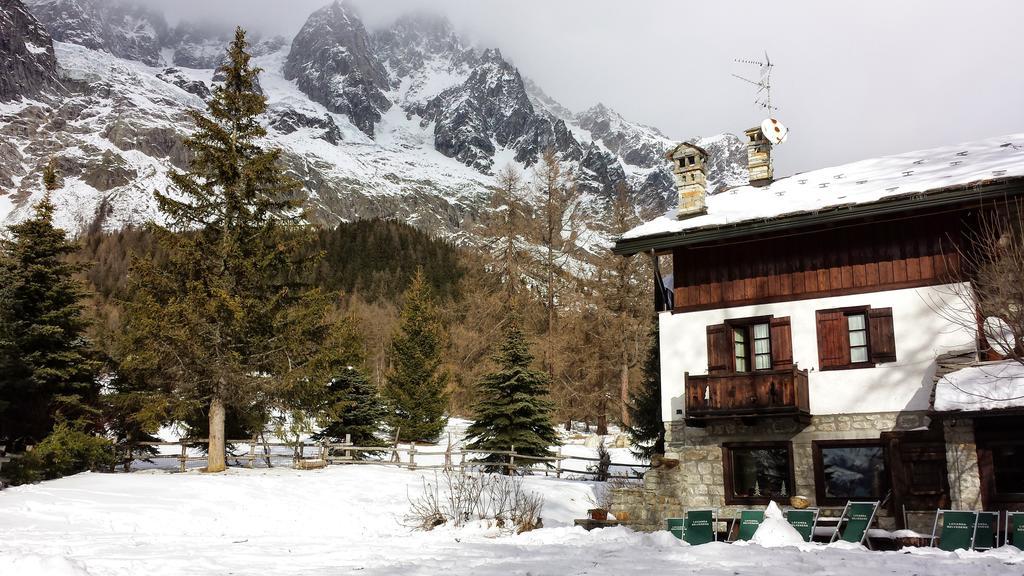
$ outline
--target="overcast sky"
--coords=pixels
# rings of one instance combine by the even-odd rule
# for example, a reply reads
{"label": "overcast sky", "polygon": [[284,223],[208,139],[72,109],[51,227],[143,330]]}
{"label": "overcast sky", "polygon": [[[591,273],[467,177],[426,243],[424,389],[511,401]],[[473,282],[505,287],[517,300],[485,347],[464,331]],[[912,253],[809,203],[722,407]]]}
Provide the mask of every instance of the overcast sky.
{"label": "overcast sky", "polygon": [[[754,89],[730,74],[756,76],[757,69],[733,62],[738,58],[760,59],[766,50],[776,65],[773,75],[774,114],[791,128],[790,140],[776,152],[777,176],[868,157],[1024,131],[1024,40],[1018,28],[1024,20],[1024,1],[881,1],[729,2],[656,0],[354,0],[369,28],[384,26],[404,11],[423,9],[443,12],[469,41],[482,47],[496,47],[548,93],[575,112],[602,101],[629,119],[659,127],[667,136],[678,139],[727,132],[737,133],[760,122],[766,114],[753,105]],[[171,19],[219,20],[292,36],[311,12],[328,0],[147,0],[147,4],[164,3]]]}

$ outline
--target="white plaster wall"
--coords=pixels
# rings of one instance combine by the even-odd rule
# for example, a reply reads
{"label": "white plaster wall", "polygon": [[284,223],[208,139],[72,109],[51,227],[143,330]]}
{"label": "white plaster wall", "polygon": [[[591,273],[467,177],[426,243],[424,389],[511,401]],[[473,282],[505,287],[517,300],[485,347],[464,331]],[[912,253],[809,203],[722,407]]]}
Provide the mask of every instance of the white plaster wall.
{"label": "white plaster wall", "polygon": [[[949,320],[951,316],[962,316],[965,306],[955,291],[955,284],[931,287],[888,291],[675,314],[666,312],[660,315],[662,407],[664,421],[683,419],[685,406],[683,374],[707,374],[706,327],[729,319],[768,315],[791,318],[794,360],[799,368],[809,370],[809,400],[812,414],[879,412],[927,409],[937,355],[954,349],[974,348],[974,333]],[[818,371],[816,310],[868,305],[873,308],[892,307],[897,361],[863,369]]]}

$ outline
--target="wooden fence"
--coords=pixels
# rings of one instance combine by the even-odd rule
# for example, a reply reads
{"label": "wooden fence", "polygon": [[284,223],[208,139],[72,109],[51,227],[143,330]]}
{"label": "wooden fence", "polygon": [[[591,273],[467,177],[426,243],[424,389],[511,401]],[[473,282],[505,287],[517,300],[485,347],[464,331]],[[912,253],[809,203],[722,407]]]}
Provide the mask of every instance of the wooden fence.
{"label": "wooden fence", "polygon": [[[424,447],[411,442],[407,447],[396,443],[388,446],[357,446],[349,442],[334,443],[324,442],[271,442],[255,438],[242,440],[226,440],[227,445],[248,445],[248,450],[243,454],[227,453],[227,460],[245,461],[250,469],[261,459],[271,466],[273,461],[290,460],[295,467],[311,467],[331,465],[357,465],[364,464],[387,465],[417,470],[491,467],[495,466],[521,472],[535,470],[561,478],[563,474],[598,475],[597,469],[580,470],[563,467],[563,461],[601,462],[599,458],[563,455],[561,447],[549,455],[542,457],[518,453],[512,445],[508,451],[474,450],[449,446],[441,451],[432,445]],[[119,459],[128,471],[133,461],[141,460],[176,459],[181,472],[185,472],[189,461],[207,461],[207,455],[189,455],[189,448],[205,445],[209,440],[185,438],[177,442],[138,442],[119,454]],[[631,470],[625,477],[641,477],[634,469],[648,469],[650,464],[612,463],[608,467],[623,467]],[[145,448],[172,446],[179,448],[172,454],[150,454]],[[484,455],[507,456],[506,462],[483,462],[477,458]],[[427,464],[423,458],[443,456],[443,463]],[[291,453],[274,452],[275,448],[289,448]],[[381,457],[364,459],[357,456],[368,454]]]}

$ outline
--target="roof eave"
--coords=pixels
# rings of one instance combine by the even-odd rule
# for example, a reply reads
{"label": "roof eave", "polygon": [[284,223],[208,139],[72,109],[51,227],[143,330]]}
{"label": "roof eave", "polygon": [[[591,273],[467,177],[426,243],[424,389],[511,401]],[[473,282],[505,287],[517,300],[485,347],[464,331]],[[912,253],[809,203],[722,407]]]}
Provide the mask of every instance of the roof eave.
{"label": "roof eave", "polygon": [[903,211],[909,208],[926,208],[948,206],[970,200],[985,200],[1002,195],[1010,196],[1024,194],[1024,178],[1013,177],[939,189],[865,203],[831,207],[813,211],[807,211],[776,217],[653,235],[636,238],[617,240],[612,250],[615,255],[628,256],[638,253],[743,237],[803,227],[813,224],[825,224]]}

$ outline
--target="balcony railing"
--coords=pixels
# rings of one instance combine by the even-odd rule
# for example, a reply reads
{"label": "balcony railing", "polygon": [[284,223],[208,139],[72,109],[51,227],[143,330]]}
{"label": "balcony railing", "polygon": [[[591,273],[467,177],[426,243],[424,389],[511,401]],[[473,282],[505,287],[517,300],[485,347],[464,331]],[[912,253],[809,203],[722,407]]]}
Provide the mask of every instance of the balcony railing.
{"label": "balcony railing", "polygon": [[807,371],[794,367],[789,369],[713,375],[685,375],[686,407],[685,417],[689,424],[698,425],[709,420],[733,418],[746,418],[790,416],[805,422],[810,420]]}

